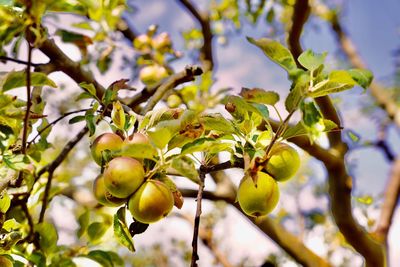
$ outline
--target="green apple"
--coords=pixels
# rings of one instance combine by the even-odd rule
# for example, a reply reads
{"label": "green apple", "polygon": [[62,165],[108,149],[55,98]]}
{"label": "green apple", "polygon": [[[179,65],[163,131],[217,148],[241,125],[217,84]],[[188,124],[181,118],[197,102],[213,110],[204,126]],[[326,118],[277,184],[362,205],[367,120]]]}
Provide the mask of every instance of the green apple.
{"label": "green apple", "polygon": [[282,182],[280,181],[285,181],[289,179],[295,175],[298,170],[300,166],[300,158],[298,152],[294,148],[287,144],[283,143],[278,143],[273,146],[270,152],[270,157],[265,166],[264,165],[264,170],[269,174],[276,180]]}
{"label": "green apple", "polygon": [[255,184],[250,176],[245,176],[242,180],[239,186],[237,193],[237,199],[241,208],[244,212],[246,214],[253,217],[257,217],[266,215],[272,211],[276,206],[278,202],[280,193],[277,183],[271,176],[267,174],[262,172],[258,172],[257,175],[258,175],[257,184]]}
{"label": "green apple", "polygon": [[104,133],[97,137],[93,142],[90,147],[92,157],[97,164],[101,165],[102,161],[102,153],[107,150],[112,151],[116,151],[121,149],[123,142],[122,138],[116,134],[112,133]]}
{"label": "green apple", "polygon": [[104,180],[105,186],[110,193],[114,196],[118,198],[127,198],[140,187],[144,180],[145,174],[143,166],[138,160],[128,157],[116,157],[109,162],[106,166],[104,172]]}
{"label": "green apple", "polygon": [[13,263],[12,260],[11,260],[7,257],[3,255],[0,255],[0,266],[3,267],[13,267]]}
{"label": "green apple", "polygon": [[99,175],[94,181],[93,186],[93,192],[96,199],[99,203],[106,206],[115,207],[121,206],[122,204],[126,202],[126,199],[124,199],[118,198],[114,196],[106,189],[104,181],[104,177],[103,175]]}
{"label": "green apple", "polygon": [[168,77],[168,73],[166,69],[162,66],[154,64],[154,65],[145,66],[145,67],[141,69],[139,73],[139,77],[142,82],[148,86],[151,86],[156,84],[166,77]]}
{"label": "green apple", "polygon": [[153,223],[167,216],[172,209],[174,204],[174,200],[173,195],[169,188],[165,184],[160,181],[154,180],[148,180],[131,196],[128,202],[128,208],[132,215],[134,219],[140,222],[145,223]]}

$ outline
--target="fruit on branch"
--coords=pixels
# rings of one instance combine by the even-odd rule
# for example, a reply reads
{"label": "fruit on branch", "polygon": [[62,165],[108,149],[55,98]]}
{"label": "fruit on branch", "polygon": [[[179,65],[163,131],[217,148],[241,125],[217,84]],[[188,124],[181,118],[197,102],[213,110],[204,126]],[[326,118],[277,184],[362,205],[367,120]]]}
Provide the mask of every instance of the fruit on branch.
{"label": "fruit on branch", "polygon": [[162,32],[153,38],[151,43],[154,49],[162,53],[168,52],[171,49],[172,45],[170,37],[168,33],[166,32]]}
{"label": "fruit on branch", "polygon": [[8,258],[6,256],[0,255],[0,266],[3,267],[12,267],[14,266],[12,261]]}
{"label": "fruit on branch", "polygon": [[102,155],[104,151],[108,150],[112,152],[121,149],[123,142],[122,138],[116,134],[112,133],[104,133],[97,137],[90,146],[91,154],[95,162],[100,165],[102,164]]}
{"label": "fruit on branch", "polygon": [[167,100],[167,104],[169,108],[177,108],[181,103],[182,105],[182,100],[179,96],[175,94],[170,94],[172,95],[168,96]]}
{"label": "fruit on branch", "polygon": [[285,181],[293,177],[298,170],[300,166],[300,158],[298,152],[294,148],[287,144],[283,143],[276,143],[272,148],[270,152],[270,157],[264,167],[264,170],[273,177],[276,181]]}
{"label": "fruit on branch", "polygon": [[150,51],[152,41],[150,37],[146,34],[142,34],[138,36],[137,36],[134,40],[133,44],[136,49],[142,52],[146,52],[148,50]]}
{"label": "fruit on branch", "polygon": [[126,199],[122,198],[118,198],[114,196],[106,189],[104,181],[104,177],[103,175],[99,175],[94,181],[93,186],[93,192],[96,199],[99,203],[106,206],[115,207],[121,206],[122,204],[126,202]]}
{"label": "fruit on branch", "polygon": [[140,222],[145,223],[153,223],[167,216],[172,209],[174,204],[174,200],[173,195],[169,189],[165,184],[160,181],[154,180],[148,180],[131,196],[128,202],[128,208],[132,215],[134,219]]}
{"label": "fruit on branch", "polygon": [[158,65],[154,64],[156,65],[150,65],[145,67],[140,70],[139,77],[142,82],[148,86],[151,86],[156,84],[166,77],[168,77],[168,73],[166,69],[162,66]]}
{"label": "fruit on branch", "polygon": [[250,216],[257,217],[266,215],[272,211],[278,203],[279,197],[279,189],[276,181],[269,175],[263,172],[257,172],[258,177],[256,185],[253,180],[250,176],[246,175],[241,181],[237,193],[237,198],[238,202],[244,213]]}
{"label": "fruit on branch", "polygon": [[106,166],[104,172],[104,179],[105,185],[108,191],[114,196],[120,198],[127,198],[140,187],[144,180],[145,172],[142,164],[138,160],[128,157],[116,157],[109,162]]}
{"label": "fruit on branch", "polygon": [[135,132],[137,133],[134,133],[124,140],[124,144],[150,144],[150,140],[147,135],[144,134],[139,132]]}

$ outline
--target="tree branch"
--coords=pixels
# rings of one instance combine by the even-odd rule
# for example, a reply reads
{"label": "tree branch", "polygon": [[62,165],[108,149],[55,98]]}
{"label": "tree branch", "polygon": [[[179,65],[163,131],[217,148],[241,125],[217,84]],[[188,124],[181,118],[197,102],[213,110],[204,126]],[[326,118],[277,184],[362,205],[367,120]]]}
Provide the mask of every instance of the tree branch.
{"label": "tree branch", "polygon": [[92,83],[96,89],[96,94],[99,99],[101,99],[106,89],[96,81],[91,73],[82,69],[79,63],[72,60],[57,46],[53,40],[46,39],[39,48],[46,56],[50,58],[50,62],[54,65],[56,69],[63,72],[72,78],[78,84],[82,82]]}
{"label": "tree branch", "polygon": [[48,177],[43,198],[42,203],[43,203],[41,209],[38,223],[43,222],[45,213],[48,203],[52,180],[54,172],[59,165],[64,161],[68,154],[81,139],[85,136],[88,131],[88,127],[86,126],[80,131],[79,131],[77,135],[67,143],[57,157],[49,164],[44,167],[38,172],[35,182],[46,172],[48,172]]}
{"label": "tree branch", "polygon": [[384,200],[383,204],[381,208],[381,212],[377,227],[375,233],[380,241],[386,242],[388,233],[391,225],[395,209],[397,205],[397,202],[400,196],[400,158],[397,158],[392,165],[391,175],[386,185]]}
{"label": "tree branch", "polygon": [[31,71],[32,61],[31,63],[32,55],[32,50],[33,48],[29,42],[27,42],[28,48],[28,58],[26,72],[26,95],[27,99],[26,106],[26,110],[24,118],[23,132],[22,141],[22,153],[26,155],[28,133],[29,123],[30,110],[32,105],[31,96]]}
{"label": "tree branch", "polygon": [[[226,255],[223,254],[218,248],[213,241],[213,237],[212,239],[213,234],[211,228],[201,227],[199,229],[199,236],[202,242],[211,252],[214,255],[216,260],[224,267],[233,267],[233,264],[230,263]],[[178,213],[180,214],[176,214],[178,217],[184,219],[193,225],[193,220],[189,215]]]}
{"label": "tree branch", "polygon": [[[334,14],[331,20],[329,20],[331,27],[342,50],[345,54],[350,62],[355,68],[359,68],[363,69],[368,68],[366,64],[359,54],[354,43],[343,28],[340,22],[338,15]],[[369,90],[372,96],[380,107],[387,113],[390,119],[394,121],[397,126],[400,127],[400,110],[397,105],[392,96],[382,85],[375,81],[370,84]],[[314,11],[319,15],[322,15],[316,10]],[[320,10],[327,10],[325,8]]]}
{"label": "tree branch", "polygon": [[214,68],[214,63],[212,47],[212,40],[213,36],[212,32],[209,18],[208,13],[202,14],[194,5],[190,0],[178,0],[178,2],[182,4],[192,15],[199,23],[201,27],[203,38],[203,45],[200,50],[200,54],[199,59],[202,64],[203,70],[206,72]]}
{"label": "tree branch", "polygon": [[197,267],[197,260],[199,260],[198,251],[198,238],[200,223],[200,218],[202,211],[202,193],[203,195],[205,176],[206,174],[201,165],[199,172],[199,188],[197,194],[196,200],[197,204],[196,213],[194,223],[194,227],[192,243],[192,248],[191,267]]}
{"label": "tree branch", "polygon": [[[382,246],[370,238],[369,234],[365,232],[355,220],[352,214],[351,197],[352,183],[352,179],[348,174],[346,170],[344,159],[347,149],[347,145],[342,141],[340,132],[330,132],[328,136],[330,143],[331,150],[336,154],[336,160],[331,162],[324,160],[324,164],[328,172],[329,182],[329,190],[331,209],[334,218],[337,225],[347,240],[365,259],[367,267],[378,266],[384,266],[385,259]],[[330,119],[338,125],[341,125],[339,117],[334,107],[330,98],[328,96],[315,99],[325,119]],[[295,5],[292,20],[292,27],[303,27],[308,14],[300,14],[305,12],[304,5],[308,4],[308,0],[298,0]],[[301,36],[298,34],[288,40],[292,43],[288,46],[295,50],[291,51],[295,56],[302,52],[299,38]],[[297,29],[296,31],[290,31],[289,33],[297,32],[301,31]]]}
{"label": "tree branch", "polygon": [[128,19],[121,19],[117,24],[117,30],[121,32],[124,36],[127,39],[132,42],[134,41],[134,40],[138,35],[132,28],[129,24],[127,20]]}
{"label": "tree branch", "polygon": [[8,61],[20,64],[27,65],[27,66],[29,65],[33,67],[36,67],[41,65],[43,64],[38,63],[34,63],[27,61],[25,61],[9,57],[5,56],[0,56],[0,61]]}
{"label": "tree branch", "polygon": [[38,173],[36,180],[42,175],[46,172],[51,172],[55,170],[62,162],[67,156],[68,154],[74,147],[86,134],[89,130],[87,126],[84,127],[84,128],[79,131],[77,135],[66,144],[62,150],[54,160],[50,163],[41,169]]}
{"label": "tree branch", "polygon": [[[268,217],[264,217],[257,220],[244,214],[240,207],[236,201],[235,197],[228,197],[224,195],[220,195],[209,191],[203,191],[203,199],[207,199],[213,201],[221,200],[230,204],[236,208],[264,233],[268,236],[298,262],[303,265],[309,267],[326,267],[331,266],[330,264],[306,247],[303,242],[284,228],[276,221]],[[197,191],[189,189],[180,189],[180,191],[184,197],[189,197],[193,198],[197,196]]]}
{"label": "tree branch", "polygon": [[172,89],[181,84],[186,82],[193,81],[195,77],[201,75],[203,72],[201,68],[197,66],[186,66],[184,70],[180,72],[174,74],[169,77],[165,80],[159,85],[154,87],[146,87],[140,92],[129,99],[128,106],[133,109],[151,97],[151,98],[146,105],[143,112],[147,112],[151,110],[163,96],[167,91]]}

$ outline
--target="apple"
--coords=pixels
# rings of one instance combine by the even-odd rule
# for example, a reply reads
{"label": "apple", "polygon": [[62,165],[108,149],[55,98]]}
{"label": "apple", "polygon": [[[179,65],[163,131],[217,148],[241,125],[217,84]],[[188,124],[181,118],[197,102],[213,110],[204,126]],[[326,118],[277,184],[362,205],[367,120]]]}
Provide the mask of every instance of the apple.
{"label": "apple", "polygon": [[169,188],[165,184],[160,181],[156,180],[148,180],[131,196],[128,202],[128,208],[132,215],[134,219],[142,223],[146,223],[148,224],[153,223],[167,216],[172,209],[174,204],[174,200],[173,195]]}
{"label": "apple", "polygon": [[7,257],[6,256],[0,255],[0,266],[3,267],[12,267],[14,266],[12,261]]}
{"label": "apple", "polygon": [[182,105],[182,100],[179,96],[175,94],[172,94],[168,96],[167,100],[167,104],[169,108],[177,108],[181,103]]}
{"label": "apple", "polygon": [[276,180],[282,182],[280,181],[285,181],[293,177],[298,170],[300,166],[300,158],[298,152],[294,148],[289,145],[285,143],[278,143],[273,146],[270,152],[270,157],[263,169],[269,174]]}
{"label": "apple", "polygon": [[124,140],[124,144],[150,144],[150,141],[147,135],[144,134],[139,132],[136,132],[134,133]]}
{"label": "apple", "polygon": [[242,180],[239,186],[237,193],[237,199],[241,208],[245,214],[253,217],[257,217],[266,215],[272,211],[276,206],[278,202],[279,198],[279,189],[277,183],[271,176],[267,174],[262,172],[258,172],[257,175],[258,175],[257,184],[254,183],[253,179],[249,176],[245,176]]}
{"label": "apple", "polygon": [[106,166],[104,172],[104,182],[107,189],[113,196],[120,198],[125,198],[129,197],[132,193],[136,191],[144,181],[145,173],[143,166],[139,161],[133,158],[122,156],[124,157],[117,157],[111,160]]}
{"label": "apple", "polygon": [[151,39],[148,35],[145,34],[141,34],[134,39],[133,44],[136,49],[143,52],[147,50],[150,50],[152,40]]}
{"label": "apple", "polygon": [[169,34],[167,32],[163,32],[153,38],[152,41],[152,45],[154,49],[162,53],[164,53],[171,49],[172,44],[171,41]]}
{"label": "apple", "polygon": [[145,66],[145,67],[140,70],[139,75],[140,80],[146,85],[149,86],[155,85],[163,79],[167,77],[168,77],[168,73],[166,69],[162,66],[154,64],[154,65]]}
{"label": "apple", "polygon": [[106,206],[115,207],[121,206],[122,204],[126,202],[126,199],[124,199],[118,198],[114,196],[106,189],[104,181],[104,176],[102,175],[98,175],[94,181],[93,186],[93,192],[95,197],[99,203]]}
{"label": "apple", "polygon": [[95,162],[100,165],[102,164],[102,153],[107,150],[112,151],[120,150],[122,146],[123,142],[122,138],[116,134],[112,133],[104,133],[97,137],[90,146],[91,154]]}

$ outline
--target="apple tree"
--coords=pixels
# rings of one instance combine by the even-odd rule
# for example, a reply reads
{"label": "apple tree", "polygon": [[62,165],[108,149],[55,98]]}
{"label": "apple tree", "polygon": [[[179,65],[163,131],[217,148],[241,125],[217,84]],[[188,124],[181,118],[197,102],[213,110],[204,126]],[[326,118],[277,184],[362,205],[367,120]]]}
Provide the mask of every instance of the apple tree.
{"label": "apple tree", "polygon": [[[364,89],[375,101],[369,109],[383,111],[386,124],[398,127],[398,106],[384,86],[375,81],[342,26],[338,9],[319,1],[251,1],[225,0],[200,2],[182,0],[172,1],[193,20],[193,28],[187,28],[176,37],[155,23],[140,31],[135,28],[134,14],[144,12],[139,1],[110,0],[106,1],[80,0],[41,1],[37,0],[2,0],[0,4],[0,58],[2,71],[0,81],[0,235],[1,266],[78,266],[77,259],[85,258],[102,266],[173,266],[161,247],[152,250],[147,260],[135,239],[157,225],[167,224],[171,217],[190,222],[192,239],[191,248],[172,243],[180,251],[180,261],[191,266],[205,265],[199,255],[199,246],[206,246],[219,265],[236,266],[219,248],[211,232],[217,223],[235,223],[222,218],[225,209],[236,209],[235,216],[241,216],[282,249],[280,253],[265,260],[265,265],[293,262],[306,266],[333,266],[337,263],[332,256],[335,250],[346,251],[340,258],[342,266],[354,266],[354,257],[361,258],[365,266],[387,266],[387,238],[400,189],[398,163],[385,136],[373,144],[384,152],[393,168],[384,197],[375,208],[381,210],[380,218],[364,226],[354,212],[355,206],[372,206],[370,198],[352,196],[353,178],[346,158],[358,139],[356,134],[346,130],[338,113],[339,106],[332,99],[355,87]],[[264,88],[274,84],[253,87],[245,84],[240,88],[217,88],[217,67],[223,69],[223,61],[217,62],[217,46],[229,45],[231,35],[236,35],[253,48],[253,53],[278,66],[289,82],[285,93]],[[300,179],[313,167],[304,168],[311,159],[322,163],[326,177],[323,185],[315,185],[315,192],[329,198],[329,208],[293,216],[277,205],[301,191],[308,182]],[[329,25],[349,63],[331,67],[325,54],[301,47],[302,28],[311,17]],[[70,211],[78,228],[73,234],[72,245],[60,245],[61,228],[54,224],[57,203],[67,197],[73,204]],[[319,226],[324,226],[327,253],[322,255],[306,245],[304,236],[298,236],[285,225],[285,220],[302,221],[302,232],[310,233]],[[245,29],[261,24],[272,30],[267,35],[259,33],[246,37]],[[188,199],[196,199],[193,215],[183,211]],[[214,211],[202,215],[203,203],[215,202]],[[105,77],[118,77],[107,84]],[[169,226],[168,231],[180,231]],[[220,209],[217,203],[226,203]]]}

